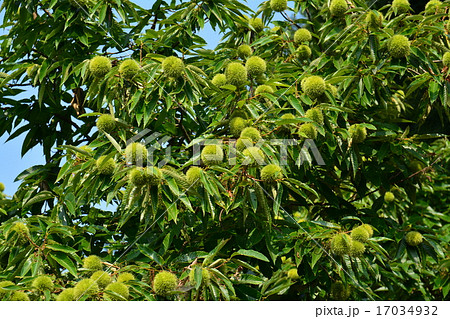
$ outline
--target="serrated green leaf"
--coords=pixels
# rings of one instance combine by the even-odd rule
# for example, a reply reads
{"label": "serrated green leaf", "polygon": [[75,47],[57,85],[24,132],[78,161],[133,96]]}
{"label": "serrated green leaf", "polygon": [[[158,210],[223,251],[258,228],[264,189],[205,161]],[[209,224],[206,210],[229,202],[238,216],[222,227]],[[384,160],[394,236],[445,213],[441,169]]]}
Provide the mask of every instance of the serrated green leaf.
{"label": "serrated green leaf", "polygon": [[50,252],[49,255],[54,259],[63,267],[69,271],[73,276],[77,277],[77,269],[73,262],[68,256],[63,253],[58,251],[53,251],[55,252]]}
{"label": "serrated green leaf", "polygon": [[254,258],[267,262],[269,262],[269,259],[261,253],[257,251],[253,250],[240,249],[236,252],[234,253],[229,257],[231,258],[235,256],[241,255],[249,257]]}

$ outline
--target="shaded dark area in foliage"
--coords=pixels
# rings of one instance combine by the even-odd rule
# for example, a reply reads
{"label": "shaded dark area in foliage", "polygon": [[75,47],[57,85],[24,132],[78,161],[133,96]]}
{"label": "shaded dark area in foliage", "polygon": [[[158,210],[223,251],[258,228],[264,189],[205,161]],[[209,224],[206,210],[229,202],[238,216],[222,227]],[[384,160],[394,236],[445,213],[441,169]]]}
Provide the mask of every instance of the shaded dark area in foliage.
{"label": "shaded dark area in foliage", "polygon": [[[411,1],[410,2],[411,7],[413,10],[413,12],[417,14],[421,12],[425,9],[425,6],[428,2],[428,0],[413,0]],[[389,0],[380,0],[376,1],[372,0],[368,0],[366,1],[369,6],[372,5],[371,8],[375,9],[379,9],[386,5],[391,3],[393,1]]]}

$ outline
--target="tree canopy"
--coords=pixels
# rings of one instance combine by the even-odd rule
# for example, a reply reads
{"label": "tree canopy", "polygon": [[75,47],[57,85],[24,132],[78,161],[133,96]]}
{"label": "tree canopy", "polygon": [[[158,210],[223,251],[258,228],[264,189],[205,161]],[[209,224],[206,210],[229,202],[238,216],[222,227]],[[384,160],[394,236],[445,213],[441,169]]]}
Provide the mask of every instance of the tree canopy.
{"label": "tree canopy", "polygon": [[[129,0],[4,0],[1,9],[8,32],[0,37],[0,136],[8,135],[11,141],[23,134],[22,155],[34,147],[41,147],[47,163],[27,169],[16,178],[22,183],[14,195],[0,188],[0,300],[445,300],[449,292],[449,173],[450,67],[448,1],[430,1],[421,7],[406,0],[371,4],[363,0],[264,1],[255,12],[237,0],[156,1],[145,9]],[[215,49],[205,49],[206,41],[197,34],[208,24],[223,37]],[[282,19],[273,18],[280,11]]]}

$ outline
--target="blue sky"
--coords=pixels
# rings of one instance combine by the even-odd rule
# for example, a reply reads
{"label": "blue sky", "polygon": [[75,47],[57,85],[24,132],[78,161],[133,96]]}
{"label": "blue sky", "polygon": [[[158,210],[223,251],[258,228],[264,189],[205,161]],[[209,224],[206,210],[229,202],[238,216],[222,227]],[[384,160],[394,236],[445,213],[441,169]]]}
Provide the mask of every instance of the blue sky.
{"label": "blue sky", "polygon": [[[8,136],[6,135],[0,137],[0,180],[5,186],[4,194],[13,195],[21,182],[14,182],[15,178],[24,170],[34,165],[44,164],[45,160],[42,152],[42,148],[38,145],[31,150],[23,157],[21,157],[21,148],[25,134],[24,134],[6,143]],[[220,39],[220,35],[214,32],[207,24],[204,29],[198,34],[205,39],[207,43],[207,48],[214,49]],[[249,0],[245,2],[252,10],[256,11],[259,4],[263,2],[263,0]],[[144,8],[150,8],[154,1],[144,0],[135,0],[133,1]],[[3,20],[3,14],[0,14],[0,20]],[[280,19],[280,14],[277,14],[276,19]],[[32,92],[26,92],[28,96]],[[0,30],[0,32],[5,32],[5,30]]]}

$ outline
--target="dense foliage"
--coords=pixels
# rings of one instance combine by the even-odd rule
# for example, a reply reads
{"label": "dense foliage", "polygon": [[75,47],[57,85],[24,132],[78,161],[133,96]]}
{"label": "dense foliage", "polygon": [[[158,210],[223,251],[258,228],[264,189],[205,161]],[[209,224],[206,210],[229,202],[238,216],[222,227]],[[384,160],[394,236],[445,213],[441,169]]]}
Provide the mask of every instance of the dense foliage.
{"label": "dense foliage", "polygon": [[[8,33],[0,37],[0,135],[9,134],[9,141],[25,133],[22,154],[37,146],[42,147],[47,164],[33,166],[16,177],[22,182],[16,194],[0,193],[0,300],[386,300],[441,300],[449,298],[449,187],[450,143],[448,139],[450,114],[449,83],[449,23],[448,1],[436,1],[422,9],[409,8],[406,0],[373,8],[364,0],[265,1],[255,13],[238,0],[156,1],[146,10],[127,0],[4,0],[1,8]],[[208,23],[224,36],[215,50],[205,49],[205,41],[196,34]],[[281,12],[282,20],[273,19],[275,12]]]}

